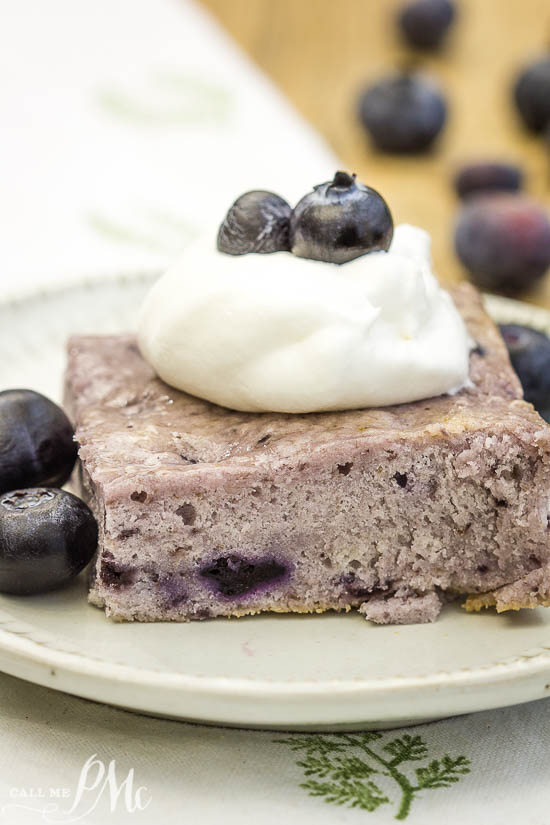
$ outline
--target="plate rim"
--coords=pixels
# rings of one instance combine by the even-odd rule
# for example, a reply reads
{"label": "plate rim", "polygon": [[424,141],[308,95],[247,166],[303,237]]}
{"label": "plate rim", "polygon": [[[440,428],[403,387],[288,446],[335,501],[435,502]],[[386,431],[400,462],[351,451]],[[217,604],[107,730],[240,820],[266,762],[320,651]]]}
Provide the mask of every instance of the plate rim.
{"label": "plate rim", "polygon": [[[463,687],[476,685],[480,680],[483,684],[512,676],[533,675],[550,671],[550,645],[531,648],[519,655],[471,668],[437,671],[416,676],[396,675],[389,677],[369,678],[302,680],[282,680],[261,678],[235,677],[224,675],[207,676],[153,668],[143,668],[89,654],[85,655],[34,639],[21,622],[21,629],[11,630],[2,625],[7,621],[17,624],[18,620],[1,610],[0,615],[0,650],[7,650],[24,658],[33,651],[39,654],[35,657],[50,665],[67,668],[70,663],[74,663],[73,672],[82,672],[96,669],[101,679],[116,678],[122,673],[133,674],[136,682],[148,681],[152,684],[167,679],[183,688],[207,690],[224,685],[229,688],[238,686],[242,692],[265,693],[322,693],[329,689],[340,688],[344,694],[405,690],[415,687],[440,687],[447,682],[460,683]],[[90,666],[78,668],[78,663]]]}
{"label": "plate rim", "polygon": [[[96,686],[134,685],[146,689],[162,689],[161,696],[188,696],[199,693],[210,699],[234,697],[270,700],[306,699],[319,700],[328,695],[334,700],[340,698],[372,700],[389,694],[396,698],[412,695],[419,690],[436,692],[442,688],[455,689],[467,698],[469,689],[484,688],[504,682],[514,685],[540,675],[550,679],[550,645],[539,645],[508,657],[474,667],[435,671],[413,676],[399,674],[388,677],[358,677],[342,679],[316,679],[287,680],[236,676],[190,674],[159,668],[141,667],[89,654],[64,649],[47,640],[49,634],[36,632],[40,639],[33,638],[33,627],[2,609],[0,613],[0,662],[4,671],[20,678],[60,690],[93,699],[90,690],[55,683],[56,670],[67,677],[80,676],[90,679]],[[161,274],[157,269],[81,278],[67,283],[46,285],[0,296],[0,308],[16,306],[44,297],[52,298],[71,292],[107,288],[111,285],[122,287],[126,284],[150,284]],[[550,332],[550,310],[510,298],[483,294],[486,310],[497,320],[524,318],[534,326]],[[28,669],[33,667],[49,669],[52,679],[45,678],[43,673],[28,675]],[[211,715],[196,713],[189,718],[202,721],[211,721]],[[500,703],[491,700],[487,707],[496,707],[511,703],[505,699]],[[515,698],[514,703],[538,698],[531,695],[525,698]],[[142,702],[132,708],[148,712]],[[223,722],[232,724],[233,719],[223,718]],[[311,727],[312,723],[304,722],[305,727]],[[419,715],[411,708],[414,718]]]}
{"label": "plate rim", "polygon": [[127,283],[152,283],[162,275],[164,270],[151,268],[133,271],[119,271],[112,273],[105,272],[94,276],[90,275],[67,278],[58,282],[49,282],[38,285],[28,285],[21,287],[13,287],[0,296],[0,308],[21,304],[27,301],[44,297],[48,298],[63,293],[85,289],[91,289],[105,287],[111,284],[121,286]]}

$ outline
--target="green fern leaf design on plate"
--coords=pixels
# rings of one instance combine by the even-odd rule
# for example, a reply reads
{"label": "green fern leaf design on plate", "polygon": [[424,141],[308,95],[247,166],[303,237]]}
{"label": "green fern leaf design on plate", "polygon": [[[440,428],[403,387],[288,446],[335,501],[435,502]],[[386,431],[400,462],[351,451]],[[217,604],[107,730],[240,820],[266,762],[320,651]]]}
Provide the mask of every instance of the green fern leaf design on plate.
{"label": "green fern leaf design on plate", "polygon": [[[470,760],[462,755],[453,758],[446,753],[441,759],[433,759],[425,766],[416,768],[414,779],[398,767],[408,762],[418,762],[428,758],[429,750],[427,743],[420,735],[405,734],[387,741],[379,750],[372,747],[374,743],[388,736],[377,732],[370,731],[360,734],[352,734],[296,736],[274,741],[286,745],[300,757],[296,763],[303,771],[304,776],[307,780],[300,785],[310,796],[322,798],[326,803],[372,812],[385,803],[398,802],[395,818],[402,821],[407,818],[414,798],[422,791],[449,787],[470,772]],[[389,796],[391,787],[400,794],[393,799]]]}

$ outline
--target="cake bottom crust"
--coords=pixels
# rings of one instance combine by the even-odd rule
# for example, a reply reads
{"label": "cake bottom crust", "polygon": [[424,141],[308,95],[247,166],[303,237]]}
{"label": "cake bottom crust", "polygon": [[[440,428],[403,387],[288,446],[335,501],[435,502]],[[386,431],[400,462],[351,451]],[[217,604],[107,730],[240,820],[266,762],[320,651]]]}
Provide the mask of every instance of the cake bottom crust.
{"label": "cake bottom crust", "polygon": [[[185,613],[171,613],[160,607],[143,610],[132,608],[128,610],[122,605],[118,607],[111,601],[107,602],[97,589],[92,586],[88,598],[89,604],[105,610],[107,617],[117,622],[147,622],[170,621],[185,623],[194,620],[204,620],[216,616],[231,618],[258,615],[262,613],[287,614],[320,614],[331,611],[347,613],[355,609],[368,621],[380,625],[391,624],[398,625],[430,623],[437,619],[444,604],[463,598],[464,594],[439,593],[435,591],[421,594],[410,592],[381,596],[377,594],[359,604],[346,604],[332,603],[308,605],[294,603],[290,606],[278,605],[268,605],[254,609],[233,609],[227,613],[207,614],[207,612],[191,614]],[[550,564],[514,582],[486,593],[470,594],[461,605],[468,612],[475,612],[494,607],[498,613],[543,607],[550,607]]]}
{"label": "cake bottom crust", "polygon": [[487,593],[470,595],[463,605],[468,612],[477,612],[484,608],[495,607],[498,613],[509,611],[517,611],[521,609],[533,609],[539,606],[550,607],[550,564],[531,572],[517,581]]}

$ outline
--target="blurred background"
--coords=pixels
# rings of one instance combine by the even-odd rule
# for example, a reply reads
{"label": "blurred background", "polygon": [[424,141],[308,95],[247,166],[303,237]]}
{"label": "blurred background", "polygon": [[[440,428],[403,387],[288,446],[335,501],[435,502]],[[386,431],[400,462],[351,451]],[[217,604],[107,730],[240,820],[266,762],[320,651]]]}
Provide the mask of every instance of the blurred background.
{"label": "blurred background", "polygon": [[[118,272],[161,271],[199,232],[215,232],[231,202],[246,189],[273,189],[293,204],[314,185],[331,178],[337,166],[357,173],[360,180],[379,190],[390,204],[396,222],[418,223],[432,234],[436,274],[447,284],[465,277],[453,248],[454,227],[460,204],[452,184],[458,166],[482,159],[514,163],[525,172],[525,190],[549,214],[549,139],[524,128],[511,92],[522,68],[548,51],[550,39],[550,4],[545,0],[453,0],[457,15],[438,50],[415,49],[401,37],[396,20],[405,0],[99,0],[76,3],[72,0],[2,0],[3,19],[0,34],[1,101],[0,218],[4,267],[0,279],[5,293]],[[426,73],[438,84],[448,109],[447,123],[430,151],[413,155],[387,154],[375,149],[357,116],[359,94],[384,74],[404,67]],[[550,279],[547,275],[519,296],[550,308]]]}
{"label": "blurred background", "polygon": [[[252,0],[203,0],[204,4],[328,141],[346,169],[357,172],[360,179],[381,191],[390,204],[395,220],[415,223],[431,231],[436,269],[440,280],[450,283],[464,278],[464,271],[453,251],[453,227],[458,205],[451,181],[457,167],[471,161],[496,159],[517,163],[525,169],[527,191],[550,207],[549,147],[540,137],[529,134],[521,123],[512,101],[512,89],[520,68],[546,50],[550,41],[550,4],[545,0],[459,0],[457,17],[441,49],[433,53],[412,50],[403,43],[396,26],[396,15],[404,3],[394,0]],[[416,156],[384,155],[373,148],[358,121],[355,110],[359,92],[386,71],[412,64],[430,72],[439,80],[449,106],[449,121],[432,153]],[[550,281],[548,277],[526,296],[535,303],[550,306]]]}

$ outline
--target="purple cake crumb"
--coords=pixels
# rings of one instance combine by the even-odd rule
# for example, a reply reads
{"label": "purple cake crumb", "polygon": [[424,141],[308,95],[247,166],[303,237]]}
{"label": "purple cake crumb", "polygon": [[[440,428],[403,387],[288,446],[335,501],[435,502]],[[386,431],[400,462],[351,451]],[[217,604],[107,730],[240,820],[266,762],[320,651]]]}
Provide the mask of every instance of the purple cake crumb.
{"label": "purple cake crumb", "polygon": [[443,603],[436,592],[424,594],[405,593],[393,595],[386,599],[382,598],[371,599],[363,604],[359,609],[361,614],[367,619],[377,624],[412,624],[433,622],[439,614]]}

